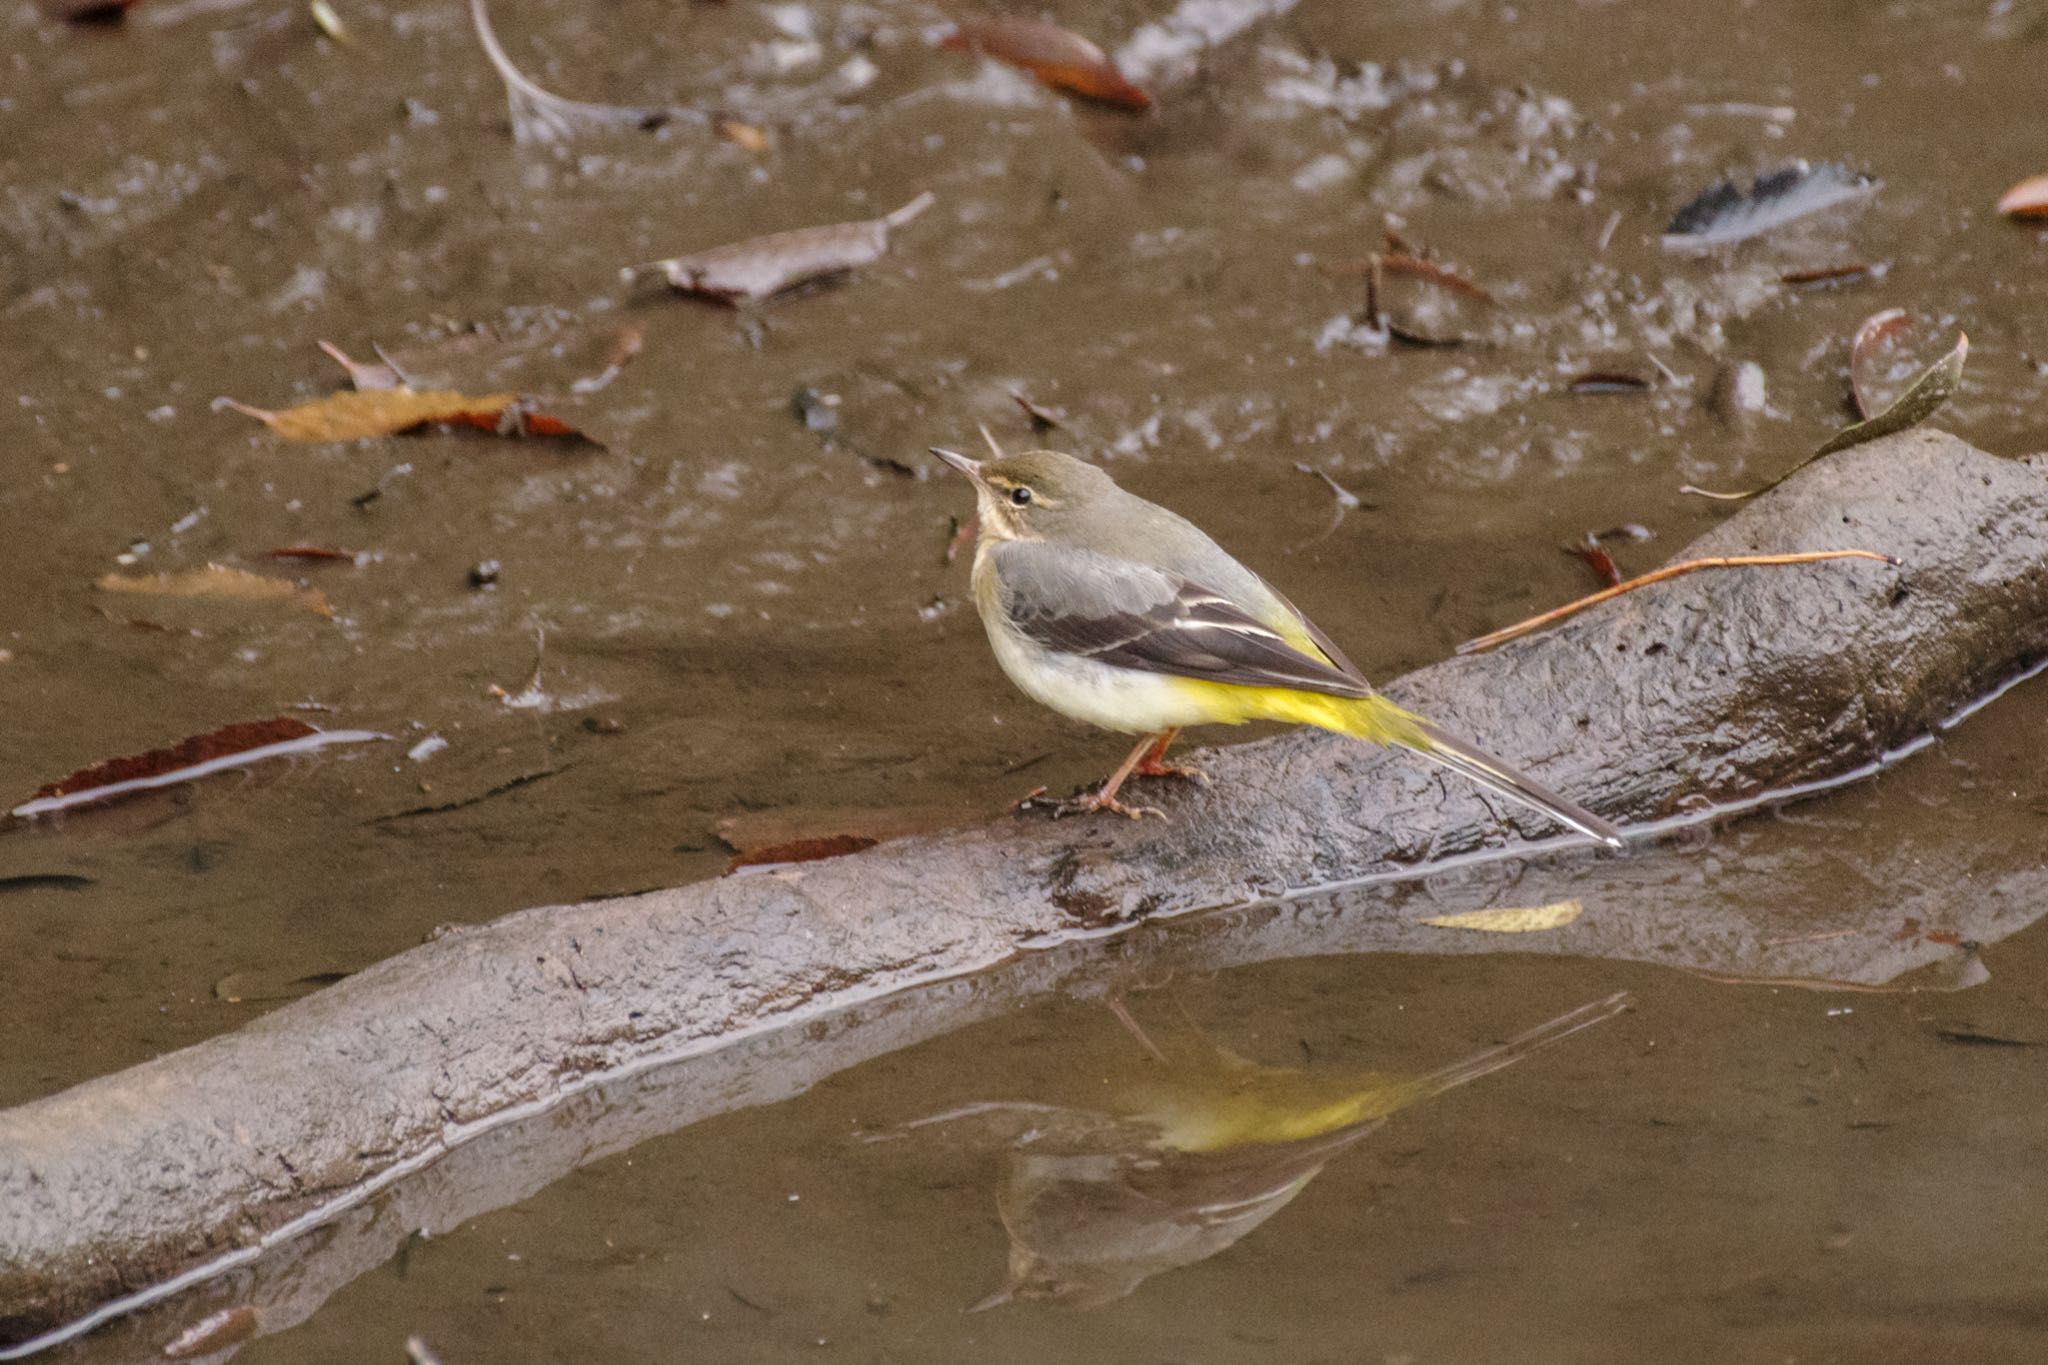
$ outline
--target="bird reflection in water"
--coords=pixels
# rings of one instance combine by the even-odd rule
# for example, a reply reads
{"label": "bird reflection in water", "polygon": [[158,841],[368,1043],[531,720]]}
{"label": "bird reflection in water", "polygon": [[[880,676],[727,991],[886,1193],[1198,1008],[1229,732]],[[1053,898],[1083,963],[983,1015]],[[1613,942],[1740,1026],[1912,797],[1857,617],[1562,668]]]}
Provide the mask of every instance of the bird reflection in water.
{"label": "bird reflection in water", "polygon": [[1006,1142],[996,1197],[1011,1245],[1008,1283],[972,1307],[977,1311],[1021,1299],[1088,1308],[1123,1298],[1153,1275],[1217,1255],[1277,1213],[1334,1159],[1399,1110],[1507,1066],[1627,1007],[1624,991],[1573,1011],[1503,1043],[1423,1076],[1360,1072],[1329,1073],[1256,1064],[1225,1050],[1190,1025],[1187,1039],[1163,1051],[1117,1001],[1111,1006],[1150,1058],[1128,1082],[1117,1086],[1108,1111],[1016,1102],[988,1102],[947,1111],[906,1125],[907,1129],[968,1123]]}

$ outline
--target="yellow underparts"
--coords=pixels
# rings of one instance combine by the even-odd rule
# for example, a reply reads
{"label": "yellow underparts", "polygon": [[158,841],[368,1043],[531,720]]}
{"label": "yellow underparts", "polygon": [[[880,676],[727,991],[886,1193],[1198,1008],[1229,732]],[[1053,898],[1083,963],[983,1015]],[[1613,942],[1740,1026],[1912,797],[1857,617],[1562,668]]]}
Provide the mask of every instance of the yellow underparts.
{"label": "yellow underparts", "polygon": [[1419,718],[1377,694],[1357,699],[1277,687],[1257,687],[1175,678],[1173,689],[1203,711],[1203,723],[1236,724],[1262,720],[1308,725],[1364,741],[1401,746],[1426,752],[1432,747]]}

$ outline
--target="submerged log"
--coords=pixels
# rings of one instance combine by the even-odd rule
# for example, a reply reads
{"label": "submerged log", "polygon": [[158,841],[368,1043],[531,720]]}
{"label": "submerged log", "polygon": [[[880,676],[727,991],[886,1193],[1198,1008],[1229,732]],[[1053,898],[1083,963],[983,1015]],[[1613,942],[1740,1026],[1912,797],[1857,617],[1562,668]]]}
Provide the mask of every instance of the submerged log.
{"label": "submerged log", "polygon": [[[882,993],[983,968],[1050,939],[1352,879],[1427,873],[1466,856],[1595,855],[1415,760],[1309,732],[1204,755],[1214,788],[1160,791],[1171,822],[1015,820],[892,843],[855,856],[622,899],[532,910],[445,935],[220,1038],[0,1114],[0,1350],[195,1268],[258,1249],[491,1129],[630,1071],[827,1017]],[[1897,556],[1901,569],[1866,561],[1697,574],[1638,591],[1496,653],[1452,660],[1398,680],[1387,691],[1615,820],[1642,824],[1854,772],[1920,736],[2048,652],[2048,460],[2001,461],[1942,434],[1918,431],[1823,459],[1685,550],[1685,557],[1861,547]]]}

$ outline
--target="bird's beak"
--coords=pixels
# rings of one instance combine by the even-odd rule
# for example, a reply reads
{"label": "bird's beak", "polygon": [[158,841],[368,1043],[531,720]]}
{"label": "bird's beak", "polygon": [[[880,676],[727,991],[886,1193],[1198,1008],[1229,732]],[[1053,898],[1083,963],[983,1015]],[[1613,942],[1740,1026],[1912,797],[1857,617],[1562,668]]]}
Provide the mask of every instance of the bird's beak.
{"label": "bird's beak", "polygon": [[940,458],[978,484],[981,482],[982,463],[957,452],[939,447],[929,447],[930,453]]}

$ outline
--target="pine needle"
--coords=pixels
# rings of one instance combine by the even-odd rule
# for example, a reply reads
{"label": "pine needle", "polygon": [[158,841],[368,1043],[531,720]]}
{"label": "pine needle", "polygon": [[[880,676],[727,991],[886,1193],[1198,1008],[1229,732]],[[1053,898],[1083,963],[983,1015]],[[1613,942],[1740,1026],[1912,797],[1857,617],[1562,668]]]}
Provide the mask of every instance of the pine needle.
{"label": "pine needle", "polygon": [[1895,557],[1866,550],[1851,549],[1782,554],[1699,558],[1671,564],[1461,644],[1455,652],[1460,655],[1479,652],[1536,631],[1600,603],[1642,587],[1699,570],[1756,566],[1792,565],[1847,558],[1869,559],[1896,567],[1902,562]]}

